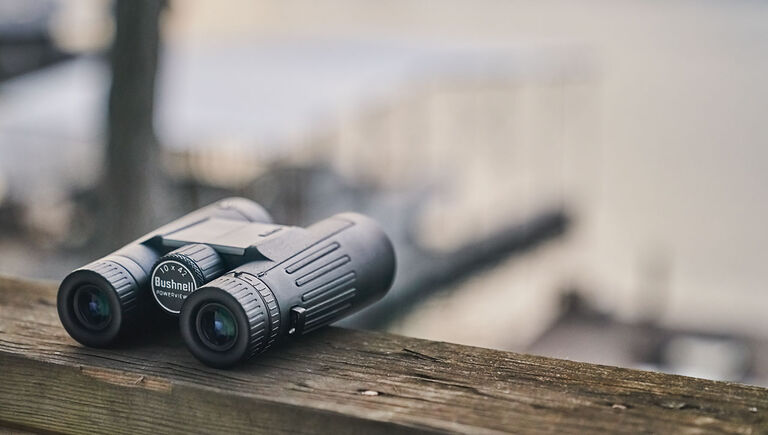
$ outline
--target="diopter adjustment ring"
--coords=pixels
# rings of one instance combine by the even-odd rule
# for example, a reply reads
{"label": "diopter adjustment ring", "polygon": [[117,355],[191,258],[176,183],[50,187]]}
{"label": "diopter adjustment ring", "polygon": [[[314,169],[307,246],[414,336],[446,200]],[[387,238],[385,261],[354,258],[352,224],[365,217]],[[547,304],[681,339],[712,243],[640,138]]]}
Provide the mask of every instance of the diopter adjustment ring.
{"label": "diopter adjustment ring", "polygon": [[236,276],[225,276],[216,280],[216,288],[226,292],[233,296],[244,310],[249,328],[249,341],[247,358],[267,350],[275,342],[279,329],[279,309],[275,298],[270,289],[260,280],[247,274]]}

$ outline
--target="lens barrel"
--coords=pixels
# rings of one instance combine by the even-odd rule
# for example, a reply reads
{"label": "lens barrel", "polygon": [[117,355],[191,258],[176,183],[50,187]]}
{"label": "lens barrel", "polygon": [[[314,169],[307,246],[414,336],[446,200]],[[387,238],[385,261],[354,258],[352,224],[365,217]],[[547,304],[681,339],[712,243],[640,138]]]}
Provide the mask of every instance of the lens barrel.
{"label": "lens barrel", "polygon": [[369,305],[384,296],[391,285],[395,270],[394,250],[387,236],[372,219],[353,213],[345,213],[326,219],[306,228],[284,227],[274,237],[254,246],[266,259],[249,262],[208,283],[186,298],[180,312],[180,331],[190,352],[204,364],[219,368],[229,367],[265,351],[281,340],[305,334],[332,323]]}
{"label": "lens barrel", "polygon": [[134,316],[138,306],[138,284],[126,265],[122,264],[130,261],[107,257],[106,259],[95,262],[73,272],[65,278],[60,287],[57,305],[60,319],[64,327],[73,338],[84,345],[95,347],[102,347],[112,343]]}
{"label": "lens barrel", "polygon": [[229,367],[269,348],[275,341],[280,330],[280,312],[274,294],[262,281],[249,275],[236,276],[228,275],[214,280],[190,295],[185,301],[180,314],[180,331],[190,352],[198,359],[207,365],[219,368]]}

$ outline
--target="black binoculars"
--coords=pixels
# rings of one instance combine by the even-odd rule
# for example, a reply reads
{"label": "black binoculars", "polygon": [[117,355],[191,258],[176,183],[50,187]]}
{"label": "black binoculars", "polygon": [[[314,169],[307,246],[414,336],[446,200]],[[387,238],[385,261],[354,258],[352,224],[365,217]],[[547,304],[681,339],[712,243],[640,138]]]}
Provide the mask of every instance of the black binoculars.
{"label": "black binoculars", "polygon": [[109,255],[70,273],[61,283],[57,300],[58,312],[63,326],[74,339],[87,346],[100,347],[111,345],[142,322],[156,306],[173,315],[178,315],[181,334],[191,353],[202,362],[213,367],[228,367],[262,352],[289,337],[303,335],[362,309],[384,296],[392,283],[396,269],[393,245],[375,221],[353,212],[338,214],[305,228],[273,224],[268,213],[258,204],[244,198],[229,198],[192,212],[144,236]]}

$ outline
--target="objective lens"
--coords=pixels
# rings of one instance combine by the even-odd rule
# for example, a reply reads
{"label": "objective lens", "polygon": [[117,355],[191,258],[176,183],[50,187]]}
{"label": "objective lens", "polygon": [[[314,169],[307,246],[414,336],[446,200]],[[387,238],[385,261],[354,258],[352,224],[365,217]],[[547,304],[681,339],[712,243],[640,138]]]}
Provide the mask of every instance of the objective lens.
{"label": "objective lens", "polygon": [[229,309],[222,305],[217,303],[210,303],[203,306],[198,312],[196,322],[198,334],[203,344],[212,350],[217,351],[225,351],[233,346],[236,340],[238,334],[236,321],[234,316]]}
{"label": "objective lens", "polygon": [[101,330],[107,327],[112,318],[111,310],[108,297],[102,290],[95,286],[88,285],[81,287],[76,291],[74,299],[75,309],[75,313],[79,321],[87,328],[93,330]]}

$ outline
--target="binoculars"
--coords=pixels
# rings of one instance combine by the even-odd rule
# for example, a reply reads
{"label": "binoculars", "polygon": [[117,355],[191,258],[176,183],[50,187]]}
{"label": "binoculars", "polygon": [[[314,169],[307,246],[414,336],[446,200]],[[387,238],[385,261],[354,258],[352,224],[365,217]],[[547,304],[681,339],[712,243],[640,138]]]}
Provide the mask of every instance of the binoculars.
{"label": "binoculars", "polygon": [[303,335],[358,311],[383,297],[391,286],[395,271],[395,257],[391,241],[372,219],[353,213],[338,214],[305,228],[272,224],[270,215],[257,203],[241,198],[229,198],[192,212],[150,233],[106,256],[70,273],[60,284],[57,300],[58,313],[64,327],[73,338],[86,346],[103,347],[111,345],[143,323],[159,307],[168,314],[178,316],[181,335],[192,354],[204,364],[219,368],[228,367],[252,357],[289,338]]}

